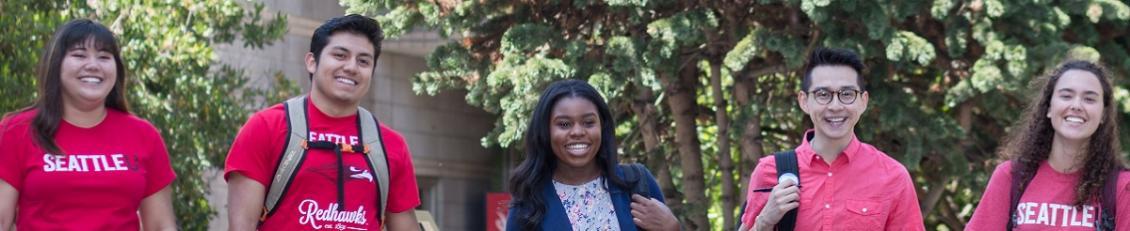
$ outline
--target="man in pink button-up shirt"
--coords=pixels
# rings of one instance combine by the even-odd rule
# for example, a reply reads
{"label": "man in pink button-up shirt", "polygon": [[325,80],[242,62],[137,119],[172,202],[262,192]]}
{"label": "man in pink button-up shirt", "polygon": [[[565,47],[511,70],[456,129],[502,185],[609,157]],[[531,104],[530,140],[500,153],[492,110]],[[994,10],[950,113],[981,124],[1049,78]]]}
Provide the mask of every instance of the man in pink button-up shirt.
{"label": "man in pink button-up shirt", "polygon": [[864,67],[859,57],[853,51],[821,48],[810,53],[802,84],[802,90],[797,97],[798,104],[813,122],[814,128],[805,132],[803,142],[795,149],[801,184],[788,180],[778,182],[775,156],[768,156],[760,159],[750,179],[745,212],[742,216],[742,230],[774,230],[786,212],[798,209],[795,230],[925,230],[913,183],[905,167],[874,147],[858,140],[854,133],[854,127],[867,106],[868,96],[860,73]]}

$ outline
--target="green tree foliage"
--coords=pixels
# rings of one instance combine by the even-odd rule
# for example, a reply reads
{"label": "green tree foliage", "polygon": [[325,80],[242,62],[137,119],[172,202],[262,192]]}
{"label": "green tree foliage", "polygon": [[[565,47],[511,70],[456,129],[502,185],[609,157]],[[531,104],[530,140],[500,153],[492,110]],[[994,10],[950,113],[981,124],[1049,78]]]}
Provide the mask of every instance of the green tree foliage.
{"label": "green tree foliage", "polygon": [[286,18],[280,14],[269,20],[261,16],[262,6],[244,7],[231,0],[176,1],[126,1],[4,0],[0,5],[0,74],[0,95],[6,95],[0,102],[0,111],[10,112],[29,105],[35,98],[35,67],[42,50],[57,26],[76,18],[91,18],[99,21],[113,30],[119,39],[128,77],[128,96],[135,114],[152,122],[161,132],[166,142],[177,177],[174,183],[174,204],[180,228],[187,230],[204,230],[215,209],[209,205],[204,196],[207,192],[204,171],[222,166],[224,156],[237,130],[250,113],[249,108],[258,108],[253,102],[276,102],[297,90],[278,75],[274,79],[280,84],[273,90],[246,88],[247,79],[242,71],[216,62],[214,51],[216,45],[241,41],[245,47],[260,48],[281,37],[285,32]]}
{"label": "green tree foliage", "polygon": [[[467,102],[501,116],[493,132],[482,139],[483,144],[517,148],[538,92],[549,82],[565,78],[585,78],[605,94],[616,113],[622,156],[648,163],[659,178],[670,203],[691,230],[731,229],[745,191],[725,192],[733,176],[743,188],[756,159],[771,152],[795,147],[808,123],[795,104],[799,70],[808,51],[818,46],[851,48],[865,57],[871,102],[857,129],[857,134],[905,164],[915,179],[928,229],[961,230],[974,208],[993,168],[1001,160],[995,151],[1032,93],[1028,83],[1067,58],[1098,60],[1107,64],[1117,77],[1130,73],[1129,37],[1130,8],[1122,1],[915,0],[901,1],[856,0],[848,1],[812,0],[704,1],[647,0],[501,1],[429,1],[343,0],[349,11],[377,16],[392,37],[414,28],[429,28],[453,39],[427,57],[429,70],[416,76],[414,86],[417,93],[434,94],[447,89],[465,89]],[[1130,105],[1124,79],[1118,78],[1115,93],[1123,120]],[[723,95],[716,98],[711,78],[719,75]],[[727,168],[727,159],[734,159],[736,168]],[[730,158],[720,158],[717,153],[734,153]]]}

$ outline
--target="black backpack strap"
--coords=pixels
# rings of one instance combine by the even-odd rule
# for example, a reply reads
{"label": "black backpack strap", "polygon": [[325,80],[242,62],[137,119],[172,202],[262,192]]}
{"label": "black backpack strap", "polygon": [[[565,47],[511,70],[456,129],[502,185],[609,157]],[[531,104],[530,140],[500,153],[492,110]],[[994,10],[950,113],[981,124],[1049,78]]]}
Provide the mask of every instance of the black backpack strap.
{"label": "black backpack strap", "polygon": [[[733,227],[742,227],[742,219],[741,219],[744,215],[746,211],[746,207],[748,204],[748,198],[744,201],[740,208],[738,215],[737,224]],[[754,186],[749,186],[752,187]]]}
{"label": "black backpack strap", "polygon": [[1009,216],[1009,220],[1005,230],[1011,230],[1015,227],[1017,218],[1018,218],[1017,209],[1021,195],[1024,190],[1022,185],[1023,181],[1022,177],[1015,171],[1011,171],[1010,193]]}
{"label": "black backpack strap", "polygon": [[1104,183],[1101,200],[1101,209],[1096,222],[1096,230],[1102,231],[1115,230],[1115,219],[1117,212],[1117,207],[1116,200],[1118,179],[1121,172],[1125,170],[1121,168],[1115,168],[1107,178]]}
{"label": "black backpack strap", "polygon": [[649,171],[641,164],[637,163],[631,164],[621,164],[620,167],[624,173],[624,178],[629,184],[633,184],[632,188],[629,193],[633,193],[650,198],[656,197],[652,193],[645,179],[646,177],[650,175]]}
{"label": "black backpack strap", "polygon": [[[786,173],[794,174],[798,179],[797,184],[798,188],[800,186],[799,171],[797,156],[794,150],[774,153],[778,178]],[[790,231],[794,230],[797,219],[797,209],[794,209],[787,212],[777,224],[777,230],[784,231]]]}

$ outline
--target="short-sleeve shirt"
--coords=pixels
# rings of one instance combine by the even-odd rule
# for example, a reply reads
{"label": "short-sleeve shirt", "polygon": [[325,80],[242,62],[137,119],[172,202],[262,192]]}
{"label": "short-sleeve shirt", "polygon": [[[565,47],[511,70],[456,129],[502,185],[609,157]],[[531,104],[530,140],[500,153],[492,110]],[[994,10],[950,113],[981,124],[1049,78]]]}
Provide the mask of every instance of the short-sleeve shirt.
{"label": "short-sleeve shirt", "polygon": [[146,121],[122,111],[107,108],[107,114],[103,121],[92,127],[86,128],[75,126],[61,119],[53,140],[63,153],[59,154],[46,152],[35,141],[31,124],[37,111],[33,109],[13,114],[0,122],[0,179],[11,185],[18,191],[16,225],[22,230],[138,230],[140,226],[138,212],[142,200],[168,186],[175,177],[164,142],[155,127]]}
{"label": "short-sleeve shirt", "polygon": [[[344,186],[345,193],[344,204],[339,204],[337,194],[338,162],[337,156],[332,150],[310,149],[298,168],[297,173],[277,205],[274,212],[263,221],[258,228],[264,230],[378,230],[381,226],[377,211],[379,204],[376,177],[370,168],[364,155],[360,153],[343,153],[343,162],[347,177]],[[282,154],[287,143],[288,127],[285,108],[281,103],[256,113],[243,125],[232,146],[226,161],[225,178],[230,177],[232,173],[239,173],[269,188]],[[380,129],[389,167],[389,187],[387,213],[407,212],[420,204],[416,180],[407,144],[399,133],[381,124]],[[337,143],[359,144],[363,141],[358,136],[358,119],[356,114],[336,118],[325,114],[307,99],[308,141],[327,141]]]}
{"label": "short-sleeve shirt", "polygon": [[[795,149],[800,173],[800,197],[795,230],[925,230],[924,225],[913,183],[905,167],[871,145],[863,143],[854,137],[834,161],[830,165],[812,149],[809,142],[814,130],[808,130],[800,146]],[[753,224],[756,217],[767,203],[771,188],[778,184],[775,156],[768,156],[760,159],[750,178],[747,206],[741,220],[745,224]]]}
{"label": "short-sleeve shirt", "polygon": [[[1082,175],[1082,171],[1071,173],[1063,173],[1056,171],[1045,160],[1039,167],[1035,175],[1021,196],[1016,209],[1018,217],[1014,230],[1022,231],[1035,230],[1043,230],[1094,231],[1102,203],[1098,201],[1078,207],[1074,206],[1076,185]],[[965,230],[1004,230],[1010,218],[1010,207],[1012,172],[1012,161],[1007,161],[997,166],[994,171],[979,203]],[[1116,187],[1117,191],[1115,199],[1118,213],[1115,218],[1115,227],[1119,230],[1130,230],[1130,172],[1121,172]]]}

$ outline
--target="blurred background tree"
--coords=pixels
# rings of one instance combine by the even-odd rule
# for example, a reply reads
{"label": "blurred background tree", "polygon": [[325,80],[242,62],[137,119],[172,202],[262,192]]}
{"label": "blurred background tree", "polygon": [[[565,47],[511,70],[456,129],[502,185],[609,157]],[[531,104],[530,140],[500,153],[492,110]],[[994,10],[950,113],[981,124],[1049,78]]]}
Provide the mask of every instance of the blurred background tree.
{"label": "blurred background tree", "polygon": [[999,158],[995,151],[1030,96],[1029,82],[1067,58],[1097,60],[1107,64],[1114,74],[1121,121],[1126,121],[1130,101],[1124,77],[1130,69],[1129,7],[1122,1],[986,0],[909,0],[905,1],[757,0],[736,1],[622,0],[479,1],[341,0],[349,11],[377,17],[390,38],[417,28],[432,29],[453,41],[434,50],[427,60],[429,70],[414,77],[415,91],[432,95],[451,89],[467,89],[466,102],[499,115],[495,130],[481,140],[483,145],[519,149],[529,114],[541,90],[552,81],[568,78],[584,78],[601,90],[616,113],[621,155],[628,161],[645,162],[658,177],[668,201],[689,230],[733,230],[751,170],[760,156],[795,147],[809,123],[794,101],[799,83],[798,72],[808,51],[821,46],[853,49],[862,55],[870,69],[865,73],[872,101],[857,128],[857,134],[907,166],[915,181],[928,230],[962,230]]}
{"label": "blurred background tree", "polygon": [[161,131],[168,148],[177,177],[174,183],[174,205],[180,228],[184,230],[205,230],[214,210],[205,198],[207,187],[204,174],[206,170],[221,167],[231,141],[241,125],[253,110],[266,106],[263,102],[277,102],[298,91],[296,86],[276,75],[274,79],[278,83],[274,89],[247,88],[247,79],[242,71],[219,63],[213,52],[216,45],[239,42],[246,47],[259,48],[281,38],[285,32],[286,18],[282,14],[262,15],[262,4],[227,0],[163,1],[129,1],[5,0],[0,3],[0,96],[0,111],[11,112],[30,105],[35,97],[35,67],[44,45],[58,26],[72,19],[87,18],[99,21],[115,32],[121,47],[128,78],[128,93],[132,108],[137,115],[150,121]]}

